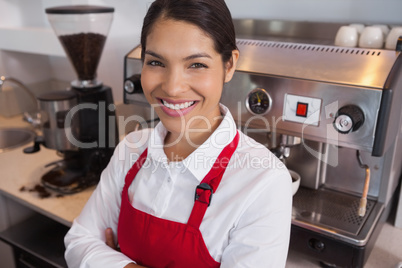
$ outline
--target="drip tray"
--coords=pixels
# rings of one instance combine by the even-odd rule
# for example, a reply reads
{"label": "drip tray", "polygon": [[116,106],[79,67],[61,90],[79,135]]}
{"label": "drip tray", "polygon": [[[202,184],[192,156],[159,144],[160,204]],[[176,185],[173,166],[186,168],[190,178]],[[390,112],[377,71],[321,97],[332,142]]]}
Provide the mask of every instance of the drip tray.
{"label": "drip tray", "polygon": [[323,188],[316,190],[300,187],[297,193],[293,198],[292,223],[302,227],[306,227],[341,239],[348,242],[352,242],[353,244],[362,245],[366,243],[368,238],[379,218],[383,209],[383,205],[372,200],[367,200],[367,207],[365,216],[361,217],[357,214],[360,201],[360,197],[355,196],[345,193]]}

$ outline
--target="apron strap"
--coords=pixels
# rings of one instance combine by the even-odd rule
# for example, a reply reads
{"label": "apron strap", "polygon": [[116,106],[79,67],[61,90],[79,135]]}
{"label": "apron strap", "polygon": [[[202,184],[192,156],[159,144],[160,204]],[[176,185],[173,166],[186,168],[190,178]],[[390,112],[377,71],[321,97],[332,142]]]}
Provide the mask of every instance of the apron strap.
{"label": "apron strap", "polygon": [[239,139],[239,133],[237,132],[232,142],[224,148],[218,157],[211,169],[202,181],[196,188],[195,195],[195,202],[190,216],[187,224],[197,229],[198,229],[203,219],[205,213],[212,200],[212,196],[215,192],[218,187],[220,183],[227,166],[233,154],[237,147]]}

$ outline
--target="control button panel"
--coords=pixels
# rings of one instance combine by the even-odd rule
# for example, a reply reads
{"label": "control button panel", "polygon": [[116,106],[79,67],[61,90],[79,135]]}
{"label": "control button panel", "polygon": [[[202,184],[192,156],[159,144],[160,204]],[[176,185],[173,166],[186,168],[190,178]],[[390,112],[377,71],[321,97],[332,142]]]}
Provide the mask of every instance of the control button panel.
{"label": "control button panel", "polygon": [[283,120],[288,121],[301,123],[305,123],[310,125],[319,126],[320,112],[322,100],[320,99],[308,97],[294,95],[290,94],[286,94],[284,102]]}
{"label": "control button panel", "polygon": [[297,105],[296,112],[296,116],[307,117],[308,107],[308,103],[298,102]]}

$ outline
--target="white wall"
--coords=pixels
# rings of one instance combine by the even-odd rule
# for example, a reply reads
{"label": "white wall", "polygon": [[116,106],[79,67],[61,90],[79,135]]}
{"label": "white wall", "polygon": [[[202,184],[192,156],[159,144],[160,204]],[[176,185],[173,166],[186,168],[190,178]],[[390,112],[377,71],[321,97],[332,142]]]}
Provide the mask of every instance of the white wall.
{"label": "white wall", "polygon": [[[52,6],[78,4],[88,4],[112,6],[115,8],[115,15],[105,48],[98,69],[98,79],[113,88],[115,102],[122,102],[123,66],[125,54],[138,44],[142,21],[151,0],[0,0],[0,9],[2,14],[0,18],[0,27],[50,27],[45,14],[44,9]],[[284,19],[289,20],[340,22],[384,23],[402,25],[402,0],[246,0],[226,0],[234,18]],[[29,55],[22,53],[9,52],[0,50],[0,75],[9,75],[17,77],[26,83],[33,83],[48,78],[54,78],[67,81],[75,80],[75,75],[69,62],[65,57],[40,55]]]}
{"label": "white wall", "polygon": [[295,20],[334,22],[350,22],[373,23],[402,24],[402,0],[249,0],[245,1],[239,0],[226,0],[234,18],[253,18]]}

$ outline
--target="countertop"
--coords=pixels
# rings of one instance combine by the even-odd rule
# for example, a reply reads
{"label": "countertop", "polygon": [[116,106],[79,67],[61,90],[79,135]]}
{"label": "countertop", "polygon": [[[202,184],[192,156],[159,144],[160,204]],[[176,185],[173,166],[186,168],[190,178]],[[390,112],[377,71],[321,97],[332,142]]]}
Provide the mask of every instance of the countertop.
{"label": "countertop", "polygon": [[[0,153],[0,193],[50,218],[67,226],[71,226],[74,218],[78,216],[94,189],[95,186],[77,194],[58,196],[54,194],[46,198],[40,198],[37,192],[21,191],[22,186],[26,189],[31,189],[40,183],[41,176],[50,168],[45,165],[60,159],[55,150],[47,149],[42,146],[39,152],[32,154],[24,154],[23,149],[33,145],[33,142],[25,145],[6,152]],[[9,118],[0,117],[0,128],[15,127],[30,128],[29,124],[23,121],[21,116],[17,116]]]}

